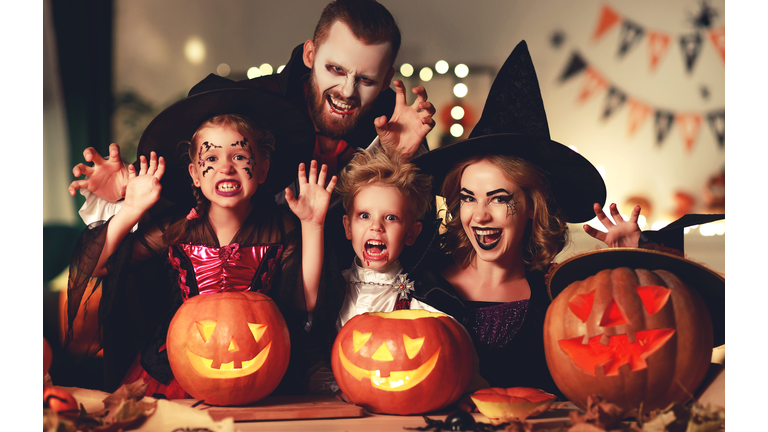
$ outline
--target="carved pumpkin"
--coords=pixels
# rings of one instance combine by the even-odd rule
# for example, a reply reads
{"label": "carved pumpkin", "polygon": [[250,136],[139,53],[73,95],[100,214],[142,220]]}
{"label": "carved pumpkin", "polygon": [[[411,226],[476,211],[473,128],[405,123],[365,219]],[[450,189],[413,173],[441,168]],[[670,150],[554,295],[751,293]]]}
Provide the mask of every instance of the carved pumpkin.
{"label": "carved pumpkin", "polygon": [[211,405],[247,405],[268,396],[278,385],[287,369],[290,353],[289,335],[284,319],[273,301],[263,294],[251,292],[225,292],[215,294],[195,296],[186,301],[178,310],[171,321],[167,336],[167,348],[170,365],[175,377],[184,390],[196,399],[200,399]]}
{"label": "carved pumpkin", "polygon": [[77,403],[74,397],[64,389],[52,386],[44,386],[44,408],[49,408],[54,411],[59,415],[70,418],[75,418],[79,416],[80,411]]}
{"label": "carved pumpkin", "polygon": [[46,374],[47,375],[51,365],[52,359],[52,350],[50,345],[44,337],[43,356],[44,378]]}
{"label": "carved pumpkin", "polygon": [[444,314],[420,310],[399,310],[387,313],[367,313],[355,316],[345,324],[335,339],[332,354],[332,366],[334,375],[339,386],[352,402],[372,412],[403,415],[424,413],[442,408],[456,401],[463,393],[471,377],[473,365],[472,342],[466,330],[454,319]]}
{"label": "carved pumpkin", "polygon": [[553,300],[546,314],[544,333],[546,360],[554,381],[563,394],[579,407],[585,409],[588,396],[597,395],[629,412],[642,406],[643,411],[666,408],[672,402],[685,402],[704,379],[709,366],[713,341],[712,325],[706,306],[701,297],[670,271],[621,268],[605,269],[583,280],[571,283]]}
{"label": "carved pumpkin", "polygon": [[556,396],[538,389],[523,387],[502,388],[492,387],[479,390],[472,394],[471,398],[481,413],[488,417],[492,424],[498,424],[515,420],[523,421],[529,417],[537,415],[547,410],[552,403],[556,400]]}

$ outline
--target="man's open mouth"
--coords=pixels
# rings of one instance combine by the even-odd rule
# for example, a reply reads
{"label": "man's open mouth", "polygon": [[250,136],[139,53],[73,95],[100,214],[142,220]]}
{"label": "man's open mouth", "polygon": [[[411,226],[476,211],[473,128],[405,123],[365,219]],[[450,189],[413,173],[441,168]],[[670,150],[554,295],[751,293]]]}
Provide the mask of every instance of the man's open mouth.
{"label": "man's open mouth", "polygon": [[232,180],[221,180],[216,185],[216,194],[223,196],[231,196],[236,195],[240,191],[242,187],[240,182]]}
{"label": "man's open mouth", "polygon": [[494,248],[499,242],[502,235],[503,229],[489,229],[473,228],[476,240],[479,247],[484,250],[490,250]]}
{"label": "man's open mouth", "polygon": [[335,98],[332,94],[328,94],[326,98],[332,114],[336,114],[345,117],[352,114],[356,108],[345,101]]}

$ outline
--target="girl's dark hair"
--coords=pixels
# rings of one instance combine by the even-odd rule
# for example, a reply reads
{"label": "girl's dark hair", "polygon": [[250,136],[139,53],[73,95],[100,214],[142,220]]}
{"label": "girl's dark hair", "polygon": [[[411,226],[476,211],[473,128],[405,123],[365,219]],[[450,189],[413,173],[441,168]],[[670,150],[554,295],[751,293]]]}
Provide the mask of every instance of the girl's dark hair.
{"label": "girl's dark hair", "polygon": [[[182,162],[188,165],[195,159],[200,144],[198,137],[201,130],[210,127],[230,128],[235,130],[254,144],[254,151],[258,152],[263,160],[271,160],[275,149],[275,140],[271,132],[258,126],[248,118],[237,114],[222,114],[209,119],[199,126],[190,140],[179,143],[178,152]],[[210,203],[190,177],[190,185],[196,201],[195,209],[198,215],[197,219],[189,220],[185,218],[171,225],[164,233],[164,238],[167,244],[173,244],[178,243],[184,234],[195,224],[207,218],[207,211]],[[252,201],[261,194],[256,193],[252,198]]]}
{"label": "girl's dark hair", "polygon": [[518,157],[505,155],[480,155],[467,158],[456,164],[447,175],[443,184],[441,194],[446,200],[446,214],[443,220],[445,231],[440,237],[442,250],[450,251],[457,263],[463,268],[470,264],[476,253],[462,225],[460,217],[461,191],[461,178],[465,169],[470,165],[485,160],[500,168],[510,180],[521,189],[528,204],[533,206],[532,220],[528,222],[523,239],[523,260],[526,266],[532,269],[544,270],[564,247],[568,240],[568,228],[565,217],[550,193],[548,180],[544,172],[534,164]]}

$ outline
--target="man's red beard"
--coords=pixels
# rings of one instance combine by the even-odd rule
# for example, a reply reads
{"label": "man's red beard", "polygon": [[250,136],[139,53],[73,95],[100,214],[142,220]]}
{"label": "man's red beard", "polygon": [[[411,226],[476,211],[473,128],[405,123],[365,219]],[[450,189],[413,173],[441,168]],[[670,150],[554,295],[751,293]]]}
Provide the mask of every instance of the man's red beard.
{"label": "man's red beard", "polygon": [[[334,139],[339,139],[351,132],[356,128],[358,120],[371,109],[371,105],[365,108],[356,106],[351,114],[342,117],[329,113],[330,109],[328,105],[329,91],[327,90],[321,95],[314,81],[314,72],[311,72],[309,80],[308,99],[312,119],[318,131],[325,136]],[[336,92],[333,97],[346,102],[354,106],[358,104],[353,100],[344,98]]]}

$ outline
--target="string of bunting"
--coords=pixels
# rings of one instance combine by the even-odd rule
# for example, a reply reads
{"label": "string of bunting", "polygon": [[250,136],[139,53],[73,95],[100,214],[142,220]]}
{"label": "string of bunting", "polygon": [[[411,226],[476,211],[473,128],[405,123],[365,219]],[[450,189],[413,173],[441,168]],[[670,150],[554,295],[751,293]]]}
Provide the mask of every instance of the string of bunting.
{"label": "string of bunting", "polygon": [[[647,40],[649,52],[649,67],[652,72],[656,69],[660,61],[669,50],[673,35],[668,33],[644,27],[634,21],[624,17],[609,5],[602,5],[596,27],[592,36],[593,40],[598,41],[609,30],[621,22],[621,33],[618,52],[620,58],[641,42],[645,36]],[[725,26],[712,28],[711,16],[716,13],[711,9],[705,8],[699,16],[693,22],[695,30],[687,34],[676,35],[680,45],[685,61],[686,70],[690,75],[701,51],[706,36],[712,43],[724,64],[725,60]]]}
{"label": "string of bunting", "polygon": [[596,93],[606,90],[606,98],[602,118],[607,119],[624,105],[629,106],[629,116],[628,133],[631,138],[649,116],[653,112],[656,143],[661,145],[674,125],[678,126],[686,150],[690,152],[700,133],[702,121],[705,117],[717,141],[720,148],[724,148],[725,109],[714,110],[706,113],[684,112],[675,112],[659,108],[652,107],[640,100],[631,96],[611,83],[595,68],[587,63],[580,53],[574,50],[568,63],[558,79],[561,84],[582,72],[585,78],[580,92],[578,96],[578,102],[584,102]]}

